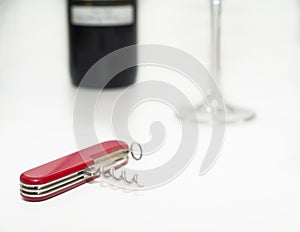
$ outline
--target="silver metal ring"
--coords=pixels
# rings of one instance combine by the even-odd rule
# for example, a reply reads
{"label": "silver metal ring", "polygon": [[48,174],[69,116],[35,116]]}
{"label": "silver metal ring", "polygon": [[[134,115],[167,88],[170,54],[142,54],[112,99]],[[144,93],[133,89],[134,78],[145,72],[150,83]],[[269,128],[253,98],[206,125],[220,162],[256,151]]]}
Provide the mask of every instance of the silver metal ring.
{"label": "silver metal ring", "polygon": [[[143,153],[142,147],[139,143],[135,142],[133,142],[130,147],[130,150],[129,150],[132,156],[135,160],[138,160],[142,159]],[[136,152],[134,149],[135,144],[138,148],[139,150],[139,156],[137,156],[133,153]]]}

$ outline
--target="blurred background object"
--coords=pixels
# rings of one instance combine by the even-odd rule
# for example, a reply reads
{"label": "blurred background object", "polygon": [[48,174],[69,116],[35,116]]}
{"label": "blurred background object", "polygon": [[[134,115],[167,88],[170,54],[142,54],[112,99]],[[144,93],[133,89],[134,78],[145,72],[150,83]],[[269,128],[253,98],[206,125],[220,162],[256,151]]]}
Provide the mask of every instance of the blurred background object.
{"label": "blurred background object", "polygon": [[[93,65],[103,57],[114,51],[127,46],[137,44],[137,4],[136,0],[106,0],[102,1],[68,0],[68,14],[70,62],[72,81],[75,86],[78,86],[86,73]],[[136,67],[125,70],[112,79],[108,84],[104,74],[108,74],[114,67],[114,64],[110,64],[104,69],[100,70],[101,73],[96,74],[89,82],[84,82],[85,87],[102,88],[107,88],[127,86],[135,82],[136,76]],[[137,57],[137,53],[130,55],[127,59],[136,61]]]}
{"label": "blurred background object", "polygon": [[[210,54],[210,72],[213,78],[216,82],[222,94],[221,78],[222,74],[222,63],[221,59],[222,47],[222,17],[223,0],[209,0],[210,6],[210,25],[211,23],[210,42],[211,47]],[[197,122],[204,123],[212,123],[212,114],[217,111],[221,112],[223,109],[226,113],[225,119],[218,119],[218,120],[222,122],[225,120],[225,123],[238,123],[248,121],[254,118],[255,114],[251,111],[228,104],[225,97],[224,95],[224,109],[217,101],[217,105],[212,110],[204,100],[200,103],[196,109],[198,116]],[[183,118],[191,120],[193,112],[184,112]],[[208,90],[209,94],[214,91]]]}

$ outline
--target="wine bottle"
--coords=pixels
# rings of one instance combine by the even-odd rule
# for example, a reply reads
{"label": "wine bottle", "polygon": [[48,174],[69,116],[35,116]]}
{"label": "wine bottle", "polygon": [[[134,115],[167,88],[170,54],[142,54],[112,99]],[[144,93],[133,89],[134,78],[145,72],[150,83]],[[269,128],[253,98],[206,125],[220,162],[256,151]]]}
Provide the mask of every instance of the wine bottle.
{"label": "wine bottle", "polygon": [[[68,0],[69,43],[71,77],[73,85],[78,86],[86,73],[98,60],[110,53],[121,48],[138,43],[137,42],[137,0]],[[103,87],[107,80],[98,80],[103,77],[100,73],[88,82],[83,82],[85,87],[104,88],[110,88],[126,86],[134,83],[136,79],[136,67],[132,67],[118,74]],[[137,56],[136,51],[127,58],[136,60]],[[106,72],[114,67],[106,67],[105,70],[100,70],[100,72]]]}

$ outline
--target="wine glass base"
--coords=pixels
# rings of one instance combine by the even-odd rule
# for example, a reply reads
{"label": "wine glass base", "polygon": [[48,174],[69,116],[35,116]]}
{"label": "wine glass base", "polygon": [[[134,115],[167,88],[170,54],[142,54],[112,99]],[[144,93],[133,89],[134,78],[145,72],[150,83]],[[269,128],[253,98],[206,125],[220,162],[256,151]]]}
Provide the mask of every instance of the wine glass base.
{"label": "wine glass base", "polygon": [[[249,121],[255,118],[255,114],[251,111],[241,108],[233,106],[226,104],[225,107],[225,119],[218,121],[221,123],[239,123]],[[203,104],[196,108],[197,117],[192,117],[192,112],[185,112],[183,111],[181,116],[184,119],[195,121],[201,123],[208,123],[212,122],[212,115],[211,111],[210,113],[206,104]]]}

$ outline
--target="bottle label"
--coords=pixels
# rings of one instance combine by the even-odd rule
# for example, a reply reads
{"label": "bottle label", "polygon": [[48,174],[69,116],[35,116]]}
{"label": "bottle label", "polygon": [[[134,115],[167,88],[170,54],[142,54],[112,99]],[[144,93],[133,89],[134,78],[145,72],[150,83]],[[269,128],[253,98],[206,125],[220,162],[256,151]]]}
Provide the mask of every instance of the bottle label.
{"label": "bottle label", "polygon": [[75,5],[71,7],[71,24],[78,26],[123,26],[130,25],[134,23],[134,8],[132,5],[116,6],[75,6]]}

